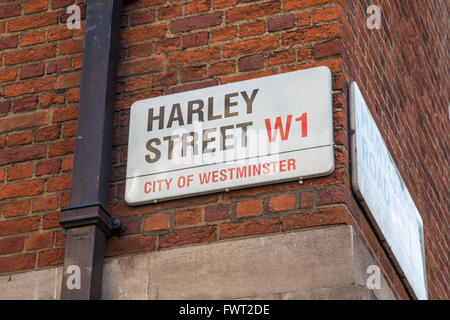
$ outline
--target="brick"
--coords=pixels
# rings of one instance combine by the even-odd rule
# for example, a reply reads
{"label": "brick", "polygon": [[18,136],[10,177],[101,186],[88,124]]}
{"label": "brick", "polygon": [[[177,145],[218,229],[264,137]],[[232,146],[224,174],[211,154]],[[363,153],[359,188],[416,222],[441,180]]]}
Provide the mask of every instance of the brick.
{"label": "brick", "polygon": [[312,17],[311,12],[307,11],[305,12],[300,12],[297,16],[297,26],[300,27],[311,25],[311,23]]}
{"label": "brick", "polygon": [[74,0],[52,0],[52,4],[51,8],[54,9],[56,9],[70,6],[70,5],[74,4]]}
{"label": "brick", "polygon": [[339,7],[335,6],[337,7],[332,7],[314,10],[313,13],[313,23],[317,23],[329,21],[336,20],[340,18],[341,11]]}
{"label": "brick", "polygon": [[8,170],[7,181],[11,181],[23,179],[32,177],[33,171],[33,167],[32,163],[27,163],[27,164],[12,166],[8,168]]}
{"label": "brick", "polygon": [[217,80],[208,80],[206,81],[193,83],[177,87],[173,87],[167,90],[165,93],[170,94],[189,91],[199,89],[210,87],[218,85],[218,84]]}
{"label": "brick", "polygon": [[231,74],[236,72],[236,65],[235,61],[223,61],[225,62],[220,62],[213,64],[210,68],[210,76],[214,76],[227,74]]}
{"label": "brick", "polygon": [[0,83],[16,80],[18,72],[18,70],[16,69],[5,69],[7,70],[2,70],[2,72],[0,75]]}
{"label": "brick", "polygon": [[11,101],[2,101],[4,102],[0,102],[0,115],[5,115],[9,112],[11,103],[9,102]]}
{"label": "brick", "polygon": [[347,128],[348,126],[347,115],[346,117],[347,109],[347,103],[346,98],[344,95],[340,94],[336,93],[338,94],[333,94],[333,105],[336,110],[338,109],[342,109],[342,111],[340,110],[333,113],[333,123],[334,127],[342,127]]}
{"label": "brick", "polygon": [[52,115],[52,122],[55,123],[62,122],[64,121],[77,119],[78,111],[78,107],[76,106],[72,106],[74,107],[68,107],[55,109]]}
{"label": "brick", "polygon": [[268,66],[272,66],[276,65],[285,64],[293,62],[295,62],[296,58],[296,55],[294,50],[283,50],[285,51],[280,51],[272,53],[268,56]]}
{"label": "brick", "polygon": [[36,177],[37,176],[52,174],[56,174],[59,172],[61,165],[61,160],[59,159],[52,159],[50,160],[45,160],[41,161],[36,164],[35,173]]}
{"label": "brick", "polygon": [[34,216],[34,217],[15,219],[14,220],[2,221],[0,223],[0,236],[4,236],[23,233],[26,233],[38,230],[40,223],[40,216]]}
{"label": "brick", "polygon": [[[284,67],[282,68],[282,72],[288,72],[297,70],[301,70],[318,67],[321,66],[325,66],[329,68],[332,73],[342,72],[342,59],[338,58],[334,58],[332,59],[323,60],[317,61],[313,61],[306,63],[298,64],[290,66]],[[310,55],[310,52],[308,48],[308,52],[307,55]],[[300,52],[299,50],[299,54],[300,56]]]}
{"label": "brick", "polygon": [[36,96],[32,96],[34,97],[31,97],[20,99],[14,101],[13,112],[29,111],[34,110],[37,108],[38,104],[38,97]]}
{"label": "brick", "polygon": [[40,197],[33,200],[32,212],[36,212],[47,211],[54,210],[58,208],[59,200],[59,195],[52,195],[50,196]]}
{"label": "brick", "polygon": [[329,3],[331,1],[329,0],[284,0],[284,5],[283,7],[285,11],[295,10],[300,9],[316,6]]}
{"label": "brick", "polygon": [[220,48],[214,47],[209,47],[207,48],[199,49],[181,52],[177,52],[169,55],[168,60],[168,67],[177,67],[190,64],[202,62],[207,62],[216,60],[220,58]]}
{"label": "brick", "polygon": [[217,239],[216,226],[210,226],[202,226],[190,228],[176,230],[171,233],[162,235],[160,236],[159,247],[164,248],[183,245],[199,243],[205,243],[214,241]]}
{"label": "brick", "polygon": [[21,200],[23,201],[14,200],[13,202],[7,203],[5,204],[4,217],[7,218],[25,215],[29,212],[30,206],[30,200]]}
{"label": "brick", "polygon": [[201,33],[196,33],[187,35],[183,37],[183,48],[188,48],[198,46],[206,45],[208,42],[208,36],[209,36],[208,32],[199,32]]}
{"label": "brick", "polygon": [[64,249],[52,249],[54,250],[49,250],[39,253],[39,262],[38,266],[41,267],[51,266],[56,265],[60,265],[64,263]]}
{"label": "brick", "polygon": [[304,61],[311,60],[312,58],[312,46],[304,46],[297,49],[297,59],[299,62]]}
{"label": "brick", "polygon": [[34,80],[22,81],[19,83],[8,85],[4,87],[4,93],[5,97],[12,97],[19,96],[25,94],[30,94],[50,90],[54,88],[55,79],[52,77],[48,77],[46,78],[39,78]]}
{"label": "brick", "polygon": [[79,102],[80,94],[80,88],[73,88],[68,91],[68,102],[70,103]]}
{"label": "brick", "polygon": [[337,207],[331,207],[320,209],[306,213],[302,213],[284,216],[282,218],[282,224],[283,230],[290,230],[302,228],[321,226],[328,225],[342,224],[346,224],[350,215],[349,211],[344,207],[341,206]]}
{"label": "brick", "polygon": [[12,48],[16,48],[18,44],[18,36],[4,36],[0,37],[0,50],[8,49]]}
{"label": "brick", "polygon": [[273,212],[283,211],[295,209],[296,205],[296,195],[294,194],[285,194],[287,195],[282,195],[271,197],[269,201],[269,210]]}
{"label": "brick", "polygon": [[48,62],[47,67],[47,74],[58,73],[69,70],[70,68],[70,62],[71,64],[70,58],[66,58],[62,59],[59,59],[54,61]]}
{"label": "brick", "polygon": [[237,27],[235,26],[229,26],[231,27],[227,27],[218,29],[214,29],[212,32],[212,40],[213,42],[217,42],[235,39],[237,36]]}
{"label": "brick", "polygon": [[25,4],[24,11],[25,14],[29,14],[39,12],[46,11],[48,7],[48,0],[34,0],[30,1]]}
{"label": "brick", "polygon": [[105,248],[105,257],[127,254],[152,251],[156,249],[156,238],[152,236],[138,236],[136,237],[112,238],[107,240]]}
{"label": "brick", "polygon": [[47,185],[47,192],[50,192],[63,190],[70,189],[71,183],[71,175],[67,175],[69,176],[63,176],[52,178],[49,179]]}
{"label": "brick", "polygon": [[278,219],[273,220],[259,220],[247,221],[240,223],[224,223],[220,225],[220,239],[227,239],[231,238],[247,236],[252,235],[274,233],[280,231],[280,224]]}
{"label": "brick", "polygon": [[24,247],[25,239],[24,237],[15,237],[17,238],[12,238],[0,240],[0,255],[10,254],[15,253],[22,251]]}
{"label": "brick", "polygon": [[336,187],[332,188],[328,188],[321,190],[317,192],[317,205],[319,206],[331,204],[343,203],[350,202],[349,197],[350,196],[348,192],[345,188],[346,187]]}
{"label": "brick", "polygon": [[151,23],[155,21],[155,15],[153,10],[144,10],[146,11],[141,11],[134,13],[130,16],[130,25],[133,26],[143,24]]}
{"label": "brick", "polygon": [[314,55],[316,59],[319,59],[332,56],[339,55],[342,53],[342,49],[341,42],[338,40],[333,40],[335,41],[330,41],[325,43],[317,44],[314,47]]}
{"label": "brick", "polygon": [[45,42],[45,31],[35,31],[37,32],[32,32],[24,34],[21,37],[21,47],[33,45]]}
{"label": "brick", "polygon": [[335,162],[336,166],[340,166],[343,165],[347,168],[349,168],[349,156],[347,150],[344,148],[336,148],[335,151]]}
{"label": "brick", "polygon": [[176,84],[178,80],[178,73],[174,71],[167,71],[169,72],[165,72],[153,75],[152,85],[153,87],[164,86],[168,86]]}
{"label": "brick", "polygon": [[167,24],[152,24],[144,27],[132,28],[134,29],[128,29],[121,31],[120,36],[120,44],[127,44],[134,43],[139,41],[151,39],[164,37],[166,33]]}
{"label": "brick", "polygon": [[206,66],[197,66],[188,68],[182,70],[181,75],[181,81],[184,82],[188,82],[193,81],[206,79],[207,77],[207,70]]}
{"label": "brick", "polygon": [[49,248],[52,246],[53,242],[53,232],[45,232],[43,233],[33,234],[28,237],[26,244],[27,250],[35,250],[40,249]]}
{"label": "brick", "polygon": [[305,191],[300,194],[300,202],[299,204],[300,208],[306,208],[311,207],[313,206],[314,196],[314,192],[306,191]]}
{"label": "brick", "polygon": [[45,66],[44,64],[38,64],[34,65],[30,65],[22,67],[20,71],[20,79],[26,79],[34,77],[41,76],[44,74],[44,70]]}
{"label": "brick", "polygon": [[5,5],[0,7],[0,19],[12,17],[17,16],[19,16],[21,12],[21,8],[20,5],[16,4],[12,4],[14,5]]}
{"label": "brick", "polygon": [[164,60],[163,56],[155,56],[153,57],[145,58],[124,63],[120,63],[118,67],[118,76],[120,77],[139,74],[148,72],[161,70],[163,66]]}
{"label": "brick", "polygon": [[202,219],[202,209],[200,208],[196,208],[198,209],[193,209],[177,211],[175,217],[175,226],[190,225],[198,224],[201,223]]}
{"label": "brick", "polygon": [[22,255],[17,255],[5,257],[0,258],[0,273],[7,272],[11,272],[21,270],[25,270],[34,268],[35,262],[35,254],[26,254]]}
{"label": "brick", "polygon": [[123,235],[139,234],[141,231],[142,216],[138,216],[136,217],[129,217],[122,219],[122,225],[124,226],[125,230]]}
{"label": "brick", "polygon": [[190,2],[185,5],[185,14],[188,15],[204,12],[209,10],[210,6],[210,0],[195,0]]}
{"label": "brick", "polygon": [[269,16],[280,12],[281,5],[280,1],[271,1],[265,3],[245,6],[231,9],[226,12],[226,23],[230,23],[242,20],[252,19],[265,16]]}
{"label": "brick", "polygon": [[132,46],[128,48],[128,58],[133,58],[137,57],[148,56],[152,54],[153,53],[154,45],[151,41],[150,43],[145,43]]}
{"label": "brick", "polygon": [[42,14],[19,18],[9,21],[8,22],[8,31],[11,32],[21,31],[29,29],[34,29],[51,25],[58,24],[58,12],[49,12]]}
{"label": "brick", "polygon": [[[80,37],[84,36],[85,32],[85,28],[86,26],[85,21],[81,21],[80,29],[74,29],[74,37]],[[86,17],[86,7],[81,7],[81,19],[85,19]],[[60,21],[64,23],[68,20],[65,21]]]}
{"label": "brick", "polygon": [[247,71],[256,70],[264,68],[265,57],[262,55],[255,55],[257,56],[253,56],[245,57],[240,59],[238,64],[239,66],[239,71],[243,72]]}
{"label": "brick", "polygon": [[146,218],[144,227],[144,231],[151,231],[166,230],[170,229],[171,223],[171,215],[169,214],[156,214],[150,216]]}
{"label": "brick", "polygon": [[215,13],[207,14],[205,15],[188,18],[177,20],[171,23],[170,30],[172,33],[185,32],[208,27],[220,25],[222,21],[222,12],[217,12]]}
{"label": "brick", "polygon": [[213,0],[212,3],[212,7],[215,9],[217,9],[221,8],[230,7],[236,5],[238,2],[238,0]]}
{"label": "brick", "polygon": [[71,54],[80,53],[83,51],[83,42],[80,40],[72,40],[65,42],[61,43],[61,42],[58,43],[59,49],[59,55],[67,55]]}
{"label": "brick", "polygon": [[236,217],[238,218],[261,215],[263,211],[263,201],[262,199],[259,199],[255,200],[250,200],[238,202],[236,206]]}
{"label": "brick", "polygon": [[241,38],[246,37],[258,35],[265,33],[265,22],[263,21],[257,21],[250,23],[244,24],[240,26],[240,30],[239,34]]}
{"label": "brick", "polygon": [[168,52],[172,51],[181,50],[182,39],[179,37],[175,37],[177,38],[171,38],[163,39],[156,44],[156,53]]}
{"label": "brick", "polygon": [[49,42],[54,41],[67,39],[72,37],[73,31],[65,26],[61,27],[53,28],[49,30],[48,29],[47,37],[47,41]]}
{"label": "brick", "polygon": [[51,157],[64,155],[68,154],[72,154],[74,152],[75,144],[75,140],[71,139],[72,140],[62,141],[56,142],[51,145],[49,149],[49,156]]}
{"label": "brick", "polygon": [[291,46],[297,44],[303,44],[308,42],[339,37],[341,34],[340,24],[331,24],[307,29],[303,29],[287,33],[282,36],[282,42],[283,46]]}
{"label": "brick", "polygon": [[164,7],[159,9],[158,14],[159,21],[160,20],[169,19],[183,15],[182,14],[182,6],[180,5],[171,5],[173,6]]}
{"label": "brick", "polygon": [[55,246],[60,247],[60,246],[64,246],[66,241],[66,237],[65,236],[62,232],[63,231],[57,231],[56,233],[56,237]]}
{"label": "brick", "polygon": [[149,88],[150,84],[150,76],[142,76],[144,77],[139,77],[128,79],[125,82],[124,87],[124,91],[127,92],[139,90],[147,88]]}
{"label": "brick", "polygon": [[33,146],[17,148],[4,150],[0,150],[0,165],[8,164],[10,163],[14,163],[31,160],[38,159],[45,157],[47,149],[45,145],[37,145]]}
{"label": "brick", "polygon": [[142,0],[140,1],[135,1],[137,2],[133,3],[133,6],[124,6],[123,10],[125,12],[133,10],[136,10],[141,8],[145,8],[150,6],[154,6],[165,3],[167,1],[165,0]]}
{"label": "brick", "polygon": [[271,18],[268,22],[268,31],[270,32],[274,32],[289,29],[294,27],[295,25],[295,15],[286,15],[284,16]]}
{"label": "brick", "polygon": [[[43,216],[43,229],[46,230],[46,229],[59,228],[60,226],[59,222],[60,220],[60,212],[56,212],[54,213],[50,213]],[[61,203],[61,207],[65,207],[62,205]]]}
{"label": "brick", "polygon": [[61,205],[61,208],[68,206],[70,202],[70,192],[66,192],[62,193],[60,207]]}
{"label": "brick", "polygon": [[110,213],[114,216],[123,217],[132,215],[145,214],[150,213],[156,211],[161,208],[159,204],[155,204],[145,205],[137,207],[131,207],[124,202],[122,201],[123,202],[110,203],[107,208]]}
{"label": "brick", "polygon": [[266,36],[258,38],[245,40],[224,45],[223,51],[224,57],[230,57],[234,56],[247,54],[252,53],[261,52],[277,48],[279,40],[277,36],[273,35],[269,35],[271,36]]}
{"label": "brick", "polygon": [[8,146],[14,146],[30,144],[32,141],[32,135],[33,137],[32,131],[25,131],[23,132],[14,132],[9,134],[8,137]]}
{"label": "brick", "polygon": [[53,125],[51,126],[45,127],[37,129],[36,132],[35,136],[36,142],[49,141],[59,138],[60,134],[60,127],[57,125]]}
{"label": "brick", "polygon": [[344,80],[342,75],[334,75],[332,79],[332,86],[333,90],[339,90],[343,92],[347,92],[343,89],[345,88]]}
{"label": "brick", "polygon": [[262,71],[250,73],[242,74],[235,76],[226,77],[221,79],[221,84],[231,83],[241,81],[258,78],[264,77],[275,74],[278,72],[275,70],[268,70],[266,71]]}
{"label": "brick", "polygon": [[205,221],[208,222],[229,219],[230,217],[230,213],[231,209],[229,205],[219,205],[215,206],[209,206],[205,208]]}
{"label": "brick", "polygon": [[63,172],[72,171],[73,165],[73,160],[74,160],[73,156],[69,156],[71,157],[64,158],[62,164],[62,170]]}
{"label": "brick", "polygon": [[64,89],[74,87],[78,87],[80,86],[81,78],[81,72],[77,72],[73,73],[65,74],[58,76],[57,81],[57,88],[60,89]]}

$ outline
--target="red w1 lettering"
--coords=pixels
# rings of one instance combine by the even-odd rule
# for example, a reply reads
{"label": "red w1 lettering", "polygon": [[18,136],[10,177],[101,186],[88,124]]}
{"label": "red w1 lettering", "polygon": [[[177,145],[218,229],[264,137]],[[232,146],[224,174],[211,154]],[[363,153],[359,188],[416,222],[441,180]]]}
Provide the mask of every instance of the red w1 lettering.
{"label": "red w1 lettering", "polygon": [[[277,117],[275,120],[275,124],[272,132],[272,127],[270,119],[265,119],[266,128],[269,140],[270,143],[274,142],[277,138],[278,131],[280,131],[280,136],[282,141],[288,140],[289,136],[290,128],[293,115],[288,115],[287,118],[285,127],[283,129],[283,125],[281,117]],[[307,137],[307,113],[305,112],[299,117],[294,120],[297,121],[301,121],[301,137]]]}

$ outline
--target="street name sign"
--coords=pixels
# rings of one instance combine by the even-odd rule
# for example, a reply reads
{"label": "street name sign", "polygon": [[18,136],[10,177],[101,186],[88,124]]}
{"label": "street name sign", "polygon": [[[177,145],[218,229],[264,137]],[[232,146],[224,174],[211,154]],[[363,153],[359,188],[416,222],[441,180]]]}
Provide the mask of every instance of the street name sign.
{"label": "street name sign", "polygon": [[214,192],[327,175],[334,171],[331,71],[326,66],[260,78],[137,101],[131,106],[127,163],[125,199],[128,204],[135,205]]}

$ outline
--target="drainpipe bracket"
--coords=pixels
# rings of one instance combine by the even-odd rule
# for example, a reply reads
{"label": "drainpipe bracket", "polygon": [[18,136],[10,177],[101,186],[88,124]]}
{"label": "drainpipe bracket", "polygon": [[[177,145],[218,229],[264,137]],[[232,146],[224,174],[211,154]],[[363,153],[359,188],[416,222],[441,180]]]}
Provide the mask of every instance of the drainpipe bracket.
{"label": "drainpipe bracket", "polygon": [[88,203],[84,203],[65,207],[61,209],[61,217],[60,224],[66,232],[69,229],[91,225],[96,225],[105,233],[106,237],[117,236],[121,235],[125,230],[120,218],[112,216],[99,202],[92,202]]}

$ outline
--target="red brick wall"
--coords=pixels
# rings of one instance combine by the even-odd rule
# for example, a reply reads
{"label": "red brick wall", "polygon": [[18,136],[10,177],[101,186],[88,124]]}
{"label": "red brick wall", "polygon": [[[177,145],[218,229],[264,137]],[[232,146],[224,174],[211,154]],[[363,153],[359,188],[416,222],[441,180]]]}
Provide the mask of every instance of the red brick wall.
{"label": "red brick wall", "polygon": [[59,226],[60,209],[68,204],[76,124],[79,80],[81,69],[83,30],[69,30],[63,22],[67,20],[66,9],[73,1],[59,0],[9,1],[1,0],[0,5],[0,212],[0,274],[50,266],[63,263],[64,245],[65,241]]}
{"label": "red brick wall", "polygon": [[450,286],[449,265],[449,215],[450,201],[448,186],[450,180],[449,145],[450,140],[449,105],[449,51],[448,36],[449,2],[444,0],[414,1],[393,1],[383,0],[370,2],[380,6],[382,17],[382,27],[379,31],[366,29],[366,9],[370,1],[358,1],[346,0],[341,2],[345,13],[343,21],[344,70],[347,80],[356,80],[361,90],[412,197],[423,218],[429,295],[430,299],[448,299]]}
{"label": "red brick wall", "polygon": [[[395,159],[413,196],[425,222],[427,243],[427,266],[429,274],[430,298],[444,298],[448,287],[448,238],[444,233],[448,220],[448,198],[443,183],[448,176],[443,155],[448,149],[448,142],[438,140],[448,128],[445,100],[445,60],[437,60],[436,52],[421,38],[415,38],[411,45],[433,55],[430,66],[420,71],[412,71],[407,86],[416,86],[423,94],[407,92],[403,72],[405,66],[402,55],[392,55],[391,46],[371,48],[361,36],[381,38],[384,44],[387,38],[399,48],[407,41],[409,24],[405,23],[401,33],[378,31],[372,36],[365,29],[365,4],[359,1],[317,0],[252,1],[246,0],[138,0],[124,6],[123,12],[108,209],[114,215],[121,217],[128,230],[123,237],[108,239],[105,255],[112,256],[291,230],[338,224],[352,224],[369,248],[397,296],[407,298],[405,289],[356,202],[350,188],[347,100],[347,85],[352,78],[357,80],[371,108],[384,116],[376,119]],[[334,125],[336,170],[329,176],[297,182],[286,183],[170,201],[130,208],[124,201],[124,186],[130,105],[136,100],[322,65],[328,66],[333,74]],[[13,3],[0,0],[0,274],[63,264],[64,239],[59,226],[60,209],[68,204],[82,60],[83,30],[68,30],[65,25],[65,8],[75,0],[38,0]],[[435,35],[443,54],[446,45],[436,35],[445,33],[443,12],[435,8],[426,8],[439,13],[425,15],[412,5],[409,19],[435,24]],[[390,7],[382,12],[395,22],[401,9]],[[422,114],[417,128],[419,113],[416,100],[427,104],[427,118]],[[379,77],[371,77],[375,63],[381,62]],[[422,139],[424,129],[433,137],[433,145]],[[402,109],[399,102],[408,97],[408,108]],[[394,116],[388,116],[392,105],[399,106]],[[422,178],[430,188],[414,184]],[[403,132],[412,126],[418,129],[410,133]],[[364,59],[365,64],[361,66],[356,57]],[[433,84],[442,86],[442,90],[433,89]],[[419,159],[419,154],[428,154],[424,159]],[[411,162],[416,170],[408,171]],[[411,61],[409,69],[417,65]]]}

